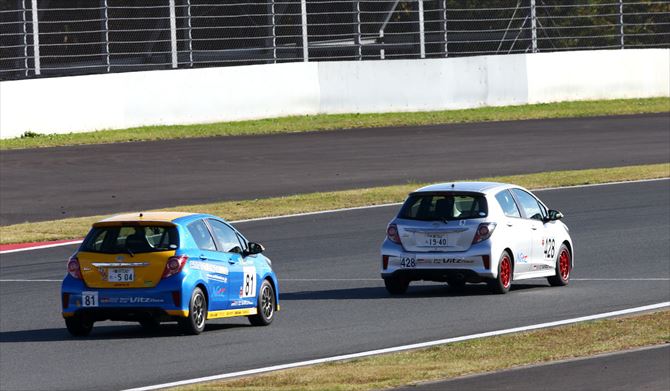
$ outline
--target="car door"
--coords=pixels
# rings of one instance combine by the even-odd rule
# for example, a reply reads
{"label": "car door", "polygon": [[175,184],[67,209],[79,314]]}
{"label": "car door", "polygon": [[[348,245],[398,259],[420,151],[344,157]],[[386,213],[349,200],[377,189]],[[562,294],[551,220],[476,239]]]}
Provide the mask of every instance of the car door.
{"label": "car door", "polygon": [[526,219],[522,218],[521,211],[509,190],[504,190],[497,193],[495,197],[499,204],[504,214],[502,229],[508,233],[504,236],[511,242],[507,244],[514,252],[513,256],[515,264],[514,269],[514,274],[522,274],[531,271],[531,260],[533,229],[533,222]]}
{"label": "car door", "polygon": [[545,230],[544,220],[546,216],[546,210],[533,195],[521,189],[514,188],[512,192],[521,208],[522,216],[528,224],[530,228],[531,239],[530,268],[531,272],[542,270],[545,263],[547,241],[547,236]]}
{"label": "car door", "polygon": [[253,262],[246,262],[242,256],[245,246],[240,240],[236,231],[229,225],[219,220],[213,219],[208,219],[208,223],[212,229],[218,247],[227,254],[230,273],[229,277],[228,308],[235,309],[250,307],[255,307],[256,303],[256,294],[257,282],[256,269]]}
{"label": "car door", "polygon": [[229,282],[230,269],[228,260],[229,256],[218,249],[211,231],[204,220],[200,219],[188,224],[187,228],[199,249],[199,257],[189,261],[189,267],[193,270],[197,270],[201,272],[202,278],[206,281],[209,299],[208,307],[209,311],[213,311],[222,310],[228,308]]}

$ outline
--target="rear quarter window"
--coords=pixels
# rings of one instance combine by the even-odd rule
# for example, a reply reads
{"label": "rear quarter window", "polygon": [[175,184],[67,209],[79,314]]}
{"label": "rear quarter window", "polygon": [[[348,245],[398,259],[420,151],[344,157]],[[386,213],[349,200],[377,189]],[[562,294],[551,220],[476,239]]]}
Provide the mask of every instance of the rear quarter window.
{"label": "rear quarter window", "polygon": [[438,193],[416,193],[409,196],[402,207],[398,217],[404,219],[430,221],[456,220],[482,218],[488,216],[488,209],[486,200],[484,196],[480,194]]}

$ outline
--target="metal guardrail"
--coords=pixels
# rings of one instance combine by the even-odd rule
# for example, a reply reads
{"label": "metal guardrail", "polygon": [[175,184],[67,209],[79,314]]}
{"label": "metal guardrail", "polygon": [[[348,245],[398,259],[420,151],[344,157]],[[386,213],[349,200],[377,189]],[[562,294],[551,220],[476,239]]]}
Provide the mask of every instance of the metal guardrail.
{"label": "metal guardrail", "polygon": [[143,70],[308,61],[364,60],[430,58],[570,50],[657,47],[670,47],[670,0],[388,0],[154,0],[0,0],[0,80]]}

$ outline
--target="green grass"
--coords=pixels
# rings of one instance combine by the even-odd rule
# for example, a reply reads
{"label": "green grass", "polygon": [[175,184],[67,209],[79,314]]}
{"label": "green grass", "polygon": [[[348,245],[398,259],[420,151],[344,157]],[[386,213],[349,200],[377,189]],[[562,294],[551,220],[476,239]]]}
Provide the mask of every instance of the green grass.
{"label": "green grass", "polygon": [[[242,219],[283,215],[307,212],[400,202],[412,191],[426,184],[411,183],[402,185],[294,195],[283,197],[249,200],[216,202],[207,204],[179,206],[162,210],[208,213],[223,217],[230,221]],[[531,189],[599,183],[670,177],[670,163],[598,169],[546,172],[542,173],[484,178],[479,180],[514,183]],[[106,216],[100,215],[49,221],[17,224],[0,227],[0,244],[80,238],[84,236],[94,222]]]}
{"label": "green grass", "polygon": [[300,116],[261,120],[189,125],[161,126],[153,126],[116,130],[106,130],[91,132],[62,134],[42,134],[27,132],[24,137],[0,140],[0,150],[61,146],[68,145],[92,144],[204,137],[242,135],[253,135],[317,131],[340,129],[441,124],[456,123],[592,116],[670,112],[670,98],[653,98],[649,99],[586,101],[499,107],[490,107],[462,110],[403,113],[326,115]]}
{"label": "green grass", "polygon": [[501,370],[517,366],[533,364],[659,344],[670,343],[670,310],[623,318],[600,320],[560,327],[467,341],[418,350],[280,371],[232,380],[198,384],[176,389],[205,391],[212,390],[306,390],[310,391],[333,390],[368,390],[390,388],[425,381],[432,381],[477,373]]}

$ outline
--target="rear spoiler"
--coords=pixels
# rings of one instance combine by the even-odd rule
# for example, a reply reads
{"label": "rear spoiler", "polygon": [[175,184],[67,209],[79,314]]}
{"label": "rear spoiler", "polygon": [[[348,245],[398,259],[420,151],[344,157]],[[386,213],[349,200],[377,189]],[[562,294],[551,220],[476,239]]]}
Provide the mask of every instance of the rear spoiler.
{"label": "rear spoiler", "polygon": [[97,222],[92,225],[94,228],[109,227],[139,226],[157,226],[172,227],[176,227],[176,224],[166,221],[135,220],[133,221],[105,221]]}

